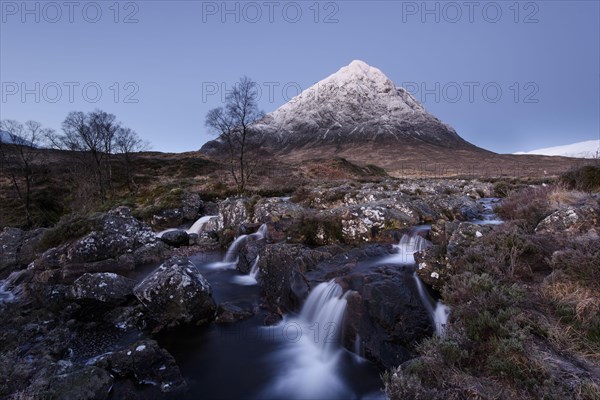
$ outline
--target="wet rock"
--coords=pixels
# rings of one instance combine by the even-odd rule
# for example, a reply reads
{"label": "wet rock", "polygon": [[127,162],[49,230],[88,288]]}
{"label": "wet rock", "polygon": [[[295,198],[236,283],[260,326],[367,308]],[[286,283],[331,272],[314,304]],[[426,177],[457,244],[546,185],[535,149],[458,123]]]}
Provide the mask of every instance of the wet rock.
{"label": "wet rock", "polygon": [[215,321],[218,323],[231,323],[239,321],[250,317],[255,314],[254,310],[249,310],[238,305],[231,303],[222,303],[218,305],[217,312],[217,316]]}
{"label": "wet rock", "polygon": [[584,233],[592,228],[600,225],[600,212],[598,208],[591,205],[584,205],[580,207],[572,206],[561,209],[553,213],[540,222],[535,229],[535,233],[543,234],[544,233],[557,233],[564,232],[573,234],[578,233]]}
{"label": "wet rock", "polygon": [[334,246],[329,246],[313,249],[301,245],[280,243],[265,246],[260,252],[259,266],[261,286],[264,292],[265,303],[270,310],[297,310],[303,299],[297,295],[305,295],[308,291],[308,283],[302,274],[317,265],[320,261],[331,257],[335,254],[341,252],[341,248]]}
{"label": "wet rock", "polygon": [[146,314],[153,323],[155,332],[167,328],[173,327],[182,324],[193,324],[200,325],[212,321],[215,316],[216,306],[212,296],[211,286],[186,257],[181,258],[173,258],[164,263],[155,271],[147,277],[134,288],[134,294],[146,310]]}
{"label": "wet rock", "polygon": [[55,376],[50,383],[50,387],[47,392],[41,394],[41,398],[49,398],[65,400],[103,400],[108,398],[113,382],[112,376],[106,370],[92,366],[85,366],[70,372]]}
{"label": "wet rock", "polygon": [[133,295],[133,288],[135,285],[135,281],[113,273],[85,273],[74,282],[72,287],[71,296],[74,300],[85,301],[94,301],[102,303],[118,304],[124,302],[128,297]]}
{"label": "wet rock", "polygon": [[345,346],[353,351],[357,337],[361,344],[361,353],[367,358],[384,368],[388,369],[410,359],[414,354],[415,345],[424,338],[432,335],[434,330],[430,318],[419,297],[411,271],[404,269],[399,270],[397,266],[383,267],[364,273],[357,273],[338,278],[349,290],[354,290],[347,297],[348,304],[343,327]]}
{"label": "wet rock", "polygon": [[151,385],[158,388],[163,392],[168,393],[181,390],[186,387],[186,383],[172,355],[164,349],[159,347],[156,341],[152,340],[142,340],[133,344],[127,349],[105,355],[96,360],[95,365],[109,371],[116,377],[120,379],[129,379],[139,385]]}
{"label": "wet rock", "polygon": [[167,244],[174,247],[186,246],[189,245],[190,239],[189,241],[189,236],[187,232],[183,230],[174,230],[163,233],[160,239]]}

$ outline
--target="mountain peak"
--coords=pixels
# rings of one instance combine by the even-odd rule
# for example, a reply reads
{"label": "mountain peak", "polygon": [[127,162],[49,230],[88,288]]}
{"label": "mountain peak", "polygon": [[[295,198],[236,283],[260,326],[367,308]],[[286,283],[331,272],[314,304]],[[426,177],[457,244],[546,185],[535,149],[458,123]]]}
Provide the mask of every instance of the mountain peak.
{"label": "mountain peak", "polygon": [[266,135],[268,146],[283,152],[300,148],[330,146],[339,149],[346,146],[358,146],[362,143],[378,143],[384,146],[390,144],[426,143],[448,148],[471,146],[456,134],[454,130],[427,112],[423,106],[405,89],[399,88],[380,70],[360,60],[355,60],[331,75],[313,85],[252,126]]}

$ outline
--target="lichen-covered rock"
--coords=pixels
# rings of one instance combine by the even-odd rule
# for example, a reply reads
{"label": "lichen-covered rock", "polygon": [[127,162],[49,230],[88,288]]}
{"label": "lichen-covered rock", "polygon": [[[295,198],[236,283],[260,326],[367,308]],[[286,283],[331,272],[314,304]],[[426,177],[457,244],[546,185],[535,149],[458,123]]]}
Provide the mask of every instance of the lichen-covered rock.
{"label": "lichen-covered rock", "polygon": [[99,228],[76,240],[58,247],[47,250],[34,261],[34,265],[36,272],[36,282],[71,283],[84,273],[111,272],[119,273],[132,270],[138,265],[159,260],[169,253],[170,249],[158,239],[150,227],[132,216],[129,207],[119,207],[101,216],[99,223]]}
{"label": "lichen-covered rock", "polygon": [[125,207],[119,207],[105,214],[101,220],[101,229],[94,231],[73,243],[68,247],[65,258],[66,263],[83,263],[103,260],[111,258],[115,259],[124,254],[133,252],[136,249],[145,245],[156,242],[156,237],[153,231],[147,225],[133,217],[129,208]]}
{"label": "lichen-covered rock", "polygon": [[183,230],[172,230],[166,232],[161,235],[160,239],[168,245],[175,247],[188,246],[190,241],[188,233]]}
{"label": "lichen-covered rock", "polygon": [[191,262],[185,257],[179,258],[175,257],[167,261],[134,288],[134,294],[146,310],[147,315],[154,325],[154,332],[182,324],[204,324],[211,321],[215,318],[216,305],[212,297],[212,291],[210,285]]}
{"label": "lichen-covered rock", "polygon": [[426,285],[430,286],[435,290],[440,292],[450,275],[446,260],[441,250],[441,246],[434,245],[428,247],[421,251],[414,254],[415,260],[417,264],[417,268],[416,273]]}
{"label": "lichen-covered rock", "polygon": [[454,259],[464,254],[465,250],[473,243],[489,233],[494,227],[490,225],[480,225],[467,222],[461,222],[453,232],[448,242],[447,249],[447,259]]}
{"label": "lichen-covered rock", "polygon": [[128,296],[133,296],[133,288],[135,285],[135,281],[113,273],[85,273],[74,282],[72,287],[71,296],[73,299],[81,301],[94,301],[102,303],[107,303],[116,304],[124,302]]}
{"label": "lichen-covered rock", "polygon": [[249,199],[245,198],[229,198],[219,203],[218,222],[218,229],[221,230],[228,228],[233,228],[237,229],[240,225],[250,222],[250,211],[252,205]]}
{"label": "lichen-covered rock", "polygon": [[395,229],[412,225],[416,225],[419,221],[413,210],[407,207],[394,208],[388,207],[382,204],[367,204],[348,208],[343,212],[341,220],[342,224],[342,234],[346,242],[359,242],[370,241],[377,238],[380,232],[386,229]]}
{"label": "lichen-covered rock", "polygon": [[139,385],[150,385],[155,386],[165,393],[171,393],[186,388],[186,383],[174,358],[167,350],[160,348],[156,341],[147,339],[136,342],[127,349],[105,355],[100,357],[95,361],[95,365],[107,370],[116,377],[120,379],[129,379]]}
{"label": "lichen-covered rock", "polygon": [[580,207],[571,206],[559,210],[548,216],[539,223],[535,229],[535,233],[558,233],[562,232],[569,233],[585,233],[593,227],[600,225],[600,213],[598,208],[591,205],[584,205]]}
{"label": "lichen-covered rock", "polygon": [[172,208],[162,210],[153,215],[151,219],[151,224],[158,229],[165,229],[178,226],[190,221],[195,221],[198,217],[204,205],[198,193],[183,192],[180,196],[180,207]]}
{"label": "lichen-covered rock", "polygon": [[255,204],[253,212],[253,221],[258,223],[275,222],[285,219],[297,219],[302,217],[305,211],[303,207],[297,204],[293,203],[287,198],[277,197],[271,198],[262,198]]}

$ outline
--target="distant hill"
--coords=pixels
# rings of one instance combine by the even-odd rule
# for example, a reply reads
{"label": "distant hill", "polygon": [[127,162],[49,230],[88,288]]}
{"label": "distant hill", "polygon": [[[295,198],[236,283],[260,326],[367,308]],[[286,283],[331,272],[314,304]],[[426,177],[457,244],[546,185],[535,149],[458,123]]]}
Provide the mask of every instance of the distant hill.
{"label": "distant hill", "polygon": [[524,155],[522,154],[535,155],[558,156],[581,158],[597,158],[600,154],[600,140],[590,140],[566,145],[544,148],[539,149],[526,152],[518,152],[513,154]]}

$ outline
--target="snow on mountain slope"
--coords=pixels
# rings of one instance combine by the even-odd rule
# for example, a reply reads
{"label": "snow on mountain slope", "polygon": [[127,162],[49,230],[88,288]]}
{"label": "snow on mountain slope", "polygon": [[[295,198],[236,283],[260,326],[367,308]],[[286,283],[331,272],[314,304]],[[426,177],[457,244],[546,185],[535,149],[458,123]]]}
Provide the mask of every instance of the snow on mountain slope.
{"label": "snow on mountain slope", "polygon": [[543,155],[554,156],[576,157],[579,158],[596,158],[600,153],[600,140],[591,140],[565,145],[539,149],[526,152],[518,152],[513,154]]}
{"label": "snow on mountain slope", "polygon": [[[335,73],[318,82],[294,98],[253,125],[256,130],[264,133],[266,138],[265,145],[276,151],[286,152],[299,148],[328,146],[345,147],[367,142],[376,142],[382,144],[425,143],[448,148],[474,147],[464,140],[449,126],[427,112],[423,106],[405,89],[396,87],[392,81],[380,70],[356,59]],[[203,146],[203,151],[217,151],[220,145],[219,141],[212,141]]]}
{"label": "snow on mountain slope", "polygon": [[281,107],[268,115],[255,127],[271,135],[283,144],[300,145],[333,142],[337,143],[359,139],[375,139],[379,137],[405,138],[409,137],[442,145],[454,144],[463,140],[452,129],[430,114],[404,88],[396,88],[393,82],[377,68],[370,66],[363,61],[355,60],[335,73],[313,85]]}

